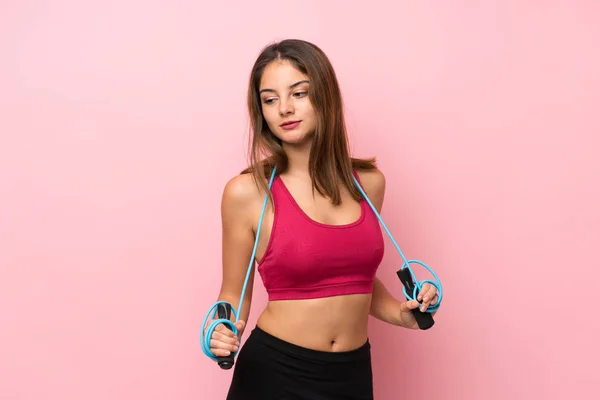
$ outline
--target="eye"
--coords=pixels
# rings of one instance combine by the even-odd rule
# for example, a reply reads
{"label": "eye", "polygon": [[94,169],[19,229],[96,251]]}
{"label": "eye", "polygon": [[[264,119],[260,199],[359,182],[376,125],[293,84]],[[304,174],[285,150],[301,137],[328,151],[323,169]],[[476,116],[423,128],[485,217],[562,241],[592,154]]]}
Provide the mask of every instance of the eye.
{"label": "eye", "polygon": [[306,91],[300,91],[302,92],[298,92],[294,93],[294,96],[299,97],[303,97],[309,93]]}
{"label": "eye", "polygon": [[267,98],[263,100],[263,103],[266,104],[271,104],[277,99],[273,98]]}

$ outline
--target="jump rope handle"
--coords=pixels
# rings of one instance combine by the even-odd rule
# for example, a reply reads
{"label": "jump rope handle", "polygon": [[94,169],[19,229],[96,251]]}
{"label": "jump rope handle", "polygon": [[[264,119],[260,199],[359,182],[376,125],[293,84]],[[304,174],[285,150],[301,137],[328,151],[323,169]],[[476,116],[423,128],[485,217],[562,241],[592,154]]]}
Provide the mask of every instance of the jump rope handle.
{"label": "jump rope handle", "polygon": [[[373,211],[404,261],[406,266],[396,272],[404,287],[406,300],[412,300],[410,296],[414,294],[416,285],[413,279],[410,267],[411,261],[408,260],[405,257],[390,231],[386,225],[377,209],[366,194],[356,176],[354,176],[354,181],[357,187]],[[419,308],[411,310],[420,330],[426,330],[430,328],[434,325],[433,315],[427,311],[423,312]],[[414,260],[412,262],[420,264],[431,272],[437,282],[429,280],[425,281],[432,284],[437,288],[439,297],[437,303],[434,307],[430,306],[429,311],[432,311],[438,308],[442,300],[442,288],[441,283],[432,269],[420,261]],[[418,296],[418,291],[414,296],[415,300]]]}
{"label": "jump rope handle", "polygon": [[[232,368],[234,364],[234,354],[230,352],[230,355],[226,356],[218,356],[217,359],[218,364],[221,369],[227,370]],[[217,306],[218,319],[225,319],[229,320],[231,315],[231,306],[226,303],[222,303]],[[223,324],[226,328],[232,330],[230,326],[226,324]]]}
{"label": "jump rope handle", "polygon": [[[418,325],[421,330],[426,330],[432,327],[435,323],[432,315],[428,312],[423,312],[418,308],[411,310]],[[396,272],[398,276],[405,288],[407,293],[413,293],[415,288],[415,284],[413,280],[409,268],[402,268]],[[407,300],[411,300],[408,297]],[[418,297],[418,290],[417,295]]]}

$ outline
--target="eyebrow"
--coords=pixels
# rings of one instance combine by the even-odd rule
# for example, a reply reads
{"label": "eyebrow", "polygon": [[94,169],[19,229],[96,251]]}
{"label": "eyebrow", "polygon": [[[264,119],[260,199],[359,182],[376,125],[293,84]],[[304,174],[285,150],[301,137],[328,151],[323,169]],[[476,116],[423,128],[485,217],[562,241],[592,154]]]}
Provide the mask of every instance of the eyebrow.
{"label": "eyebrow", "polygon": [[[301,80],[289,86],[290,89],[292,89],[304,83],[309,83],[309,81],[307,80]],[[259,94],[263,93],[264,92],[275,92],[275,90],[266,88],[261,90],[260,90]]]}

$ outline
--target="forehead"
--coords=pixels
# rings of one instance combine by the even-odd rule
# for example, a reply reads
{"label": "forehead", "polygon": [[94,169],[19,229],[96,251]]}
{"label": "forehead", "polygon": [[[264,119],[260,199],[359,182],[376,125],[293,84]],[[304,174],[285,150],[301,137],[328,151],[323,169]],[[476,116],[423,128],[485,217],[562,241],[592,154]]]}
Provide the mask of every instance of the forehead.
{"label": "forehead", "polygon": [[297,82],[303,80],[307,80],[308,76],[297,69],[287,60],[275,60],[268,64],[265,68],[261,78],[259,90],[266,89],[284,89]]}

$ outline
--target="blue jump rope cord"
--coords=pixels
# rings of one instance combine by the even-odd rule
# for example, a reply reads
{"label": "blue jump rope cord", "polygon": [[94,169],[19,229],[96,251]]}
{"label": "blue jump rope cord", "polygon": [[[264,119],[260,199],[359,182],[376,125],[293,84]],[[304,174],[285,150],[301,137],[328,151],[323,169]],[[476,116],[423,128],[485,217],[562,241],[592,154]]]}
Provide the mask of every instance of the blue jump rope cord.
{"label": "blue jump rope cord", "polygon": [[[421,261],[417,260],[407,260],[393,236],[374,206],[354,176],[354,180],[359,190],[372,209],[400,255],[404,261],[402,268],[408,268],[412,278],[415,283],[415,287],[412,294],[408,294],[405,287],[403,285],[403,292],[406,298],[412,300],[417,299],[418,294],[420,291],[423,284],[427,282],[436,287],[438,294],[438,298],[435,304],[430,304],[425,312],[434,312],[438,310],[442,300],[443,295],[441,282],[433,269]],[[420,265],[427,269],[434,277],[435,281],[429,280],[423,280],[419,281],[410,267],[410,263],[415,263]]]}
{"label": "blue jump rope cord", "polygon": [[[221,323],[229,326],[235,335],[239,335],[234,323],[227,319],[218,319],[211,321],[205,332],[204,328],[209,318],[213,319],[217,313],[217,307],[221,304],[226,304],[230,305],[237,323],[241,314],[242,305],[252,267],[254,263],[263,219],[268,199],[268,194],[264,197],[263,205],[258,224],[257,232],[252,253],[241,293],[239,305],[237,311],[232,305],[226,301],[218,301],[214,303],[206,314],[201,325],[200,340],[201,347],[205,355],[215,361],[218,359],[210,350],[210,340],[216,327]],[[415,283],[415,288],[412,294],[408,294],[403,285],[403,292],[406,298],[410,300],[415,300],[423,284],[427,282],[433,285],[438,290],[438,299],[435,305],[430,304],[426,312],[437,312],[442,300],[442,286],[438,277],[432,269],[421,261],[415,260],[407,260],[385,223],[355,177],[353,176],[355,182],[359,190],[372,209],[397,250],[404,261],[402,268],[408,268],[409,271]],[[436,281],[428,280],[418,281],[409,265],[412,263],[416,263],[426,268],[433,276]],[[277,168],[273,168],[268,187],[271,189]]]}
{"label": "blue jump rope cord", "polygon": [[[241,313],[242,306],[250,274],[254,263],[262,225],[268,199],[268,194],[266,194],[263,203],[263,205],[258,224],[256,236],[252,253],[241,293],[239,305],[237,311],[232,305],[226,301],[218,301],[213,304],[205,316],[201,326],[200,341],[202,349],[205,355],[215,361],[218,359],[210,350],[210,341],[214,331],[217,326],[222,323],[230,327],[234,334],[238,336],[238,331],[234,324],[230,320],[220,318],[212,321],[204,332],[207,320],[212,315],[213,320],[217,312],[217,307],[221,304],[229,304],[235,317],[235,321],[237,322]],[[270,191],[276,172],[276,166],[272,172],[268,187]],[[241,338],[239,338],[240,344],[241,347]],[[232,354],[237,354],[237,351]]]}

